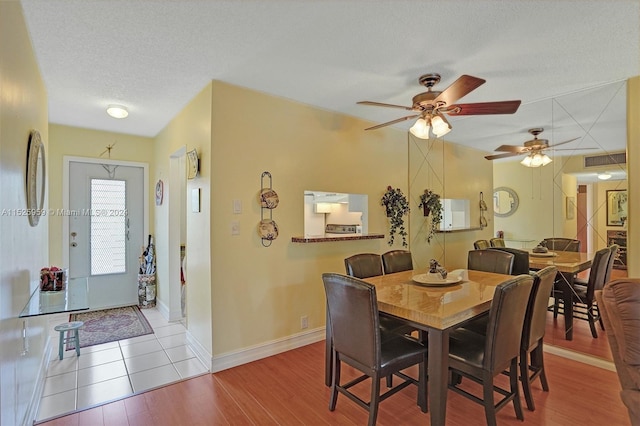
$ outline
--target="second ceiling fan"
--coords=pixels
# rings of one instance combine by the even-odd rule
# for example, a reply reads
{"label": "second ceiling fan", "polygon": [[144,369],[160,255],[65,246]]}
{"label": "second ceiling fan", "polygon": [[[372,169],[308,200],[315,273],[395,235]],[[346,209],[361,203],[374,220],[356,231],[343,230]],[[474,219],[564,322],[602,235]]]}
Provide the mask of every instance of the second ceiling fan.
{"label": "second ceiling fan", "polygon": [[405,106],[369,101],[361,101],[356,104],[398,108],[415,112],[414,114],[403,117],[367,128],[364,130],[372,130],[415,118],[419,118],[409,131],[416,136],[425,139],[429,139],[429,128],[438,138],[451,131],[451,126],[443,114],[451,116],[468,115],[511,114],[516,112],[521,102],[517,100],[477,103],[456,104],[455,102],[486,82],[486,80],[464,74],[442,91],[432,91],[433,86],[440,81],[441,77],[437,72],[423,75],[418,79],[419,83],[427,88],[427,92],[421,93],[413,97],[411,106]]}
{"label": "second ceiling fan", "polygon": [[495,149],[495,151],[500,151],[504,153],[485,156],[486,160],[493,160],[526,154],[528,155],[522,160],[522,164],[529,167],[537,167],[546,165],[552,161],[544,152],[545,149],[553,148],[554,149],[559,146],[576,140],[580,138],[575,138],[551,145],[550,146],[547,139],[538,139],[538,135],[543,132],[544,128],[532,128],[527,131],[534,136],[534,139],[524,142],[523,146],[507,145],[502,145]]}

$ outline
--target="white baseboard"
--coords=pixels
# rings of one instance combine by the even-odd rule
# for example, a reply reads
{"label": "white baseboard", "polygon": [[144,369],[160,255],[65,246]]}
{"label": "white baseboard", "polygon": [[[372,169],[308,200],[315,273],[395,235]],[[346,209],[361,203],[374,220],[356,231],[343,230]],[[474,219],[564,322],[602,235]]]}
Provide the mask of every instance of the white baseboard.
{"label": "white baseboard", "polygon": [[616,370],[613,362],[600,358],[581,353],[551,345],[544,345],[543,349],[545,352],[579,362],[615,372]]}
{"label": "white baseboard", "polygon": [[158,299],[156,299],[156,308],[167,321],[171,321],[169,319],[169,311],[168,307],[162,300]]}
{"label": "white baseboard", "polygon": [[212,357],[210,353],[201,345],[199,341],[195,339],[191,333],[186,329],[186,340],[189,347],[208,370],[211,371],[211,363]]}
{"label": "white baseboard", "polygon": [[325,327],[320,327],[280,339],[275,340],[236,351],[230,352],[215,356],[211,360],[211,366],[210,371],[213,373],[254,361],[314,343],[325,339]]}

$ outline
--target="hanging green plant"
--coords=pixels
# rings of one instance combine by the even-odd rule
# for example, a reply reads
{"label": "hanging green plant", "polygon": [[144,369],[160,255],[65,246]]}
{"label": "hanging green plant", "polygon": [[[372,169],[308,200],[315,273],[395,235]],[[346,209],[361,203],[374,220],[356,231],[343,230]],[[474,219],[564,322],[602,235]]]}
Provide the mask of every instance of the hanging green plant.
{"label": "hanging green plant", "polygon": [[427,237],[427,241],[429,244],[442,220],[443,207],[439,195],[428,189],[425,189],[423,194],[420,195],[420,202],[419,207],[423,208],[424,217],[431,215],[431,223]]}
{"label": "hanging green plant", "polygon": [[385,206],[387,217],[390,217],[390,235],[388,243],[389,245],[393,245],[396,232],[402,237],[402,244],[404,247],[408,246],[406,239],[407,233],[404,225],[404,221],[403,217],[410,211],[409,203],[406,197],[399,188],[393,188],[389,185],[381,200],[381,205]]}

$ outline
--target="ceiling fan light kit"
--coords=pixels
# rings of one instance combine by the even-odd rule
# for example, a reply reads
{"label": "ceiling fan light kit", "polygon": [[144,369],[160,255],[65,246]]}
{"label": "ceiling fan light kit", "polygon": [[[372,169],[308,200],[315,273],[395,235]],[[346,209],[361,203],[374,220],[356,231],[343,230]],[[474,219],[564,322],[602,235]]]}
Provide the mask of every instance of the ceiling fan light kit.
{"label": "ceiling fan light kit", "polygon": [[443,91],[432,91],[433,86],[440,81],[441,77],[436,72],[420,76],[418,83],[426,87],[427,91],[413,97],[411,106],[405,106],[369,101],[361,101],[356,104],[397,108],[412,111],[417,114],[407,116],[370,127],[364,130],[372,130],[416,118],[414,125],[410,128],[410,132],[418,138],[428,139],[430,130],[437,137],[441,137],[451,131],[452,127],[443,114],[452,116],[463,115],[512,114],[516,112],[521,102],[520,100],[462,104],[453,104],[458,100],[486,82],[482,79],[464,74]]}
{"label": "ceiling fan light kit", "polygon": [[525,157],[521,162],[521,164],[527,167],[537,167],[544,166],[552,162],[552,159],[545,154],[537,152],[539,153],[532,153]]}

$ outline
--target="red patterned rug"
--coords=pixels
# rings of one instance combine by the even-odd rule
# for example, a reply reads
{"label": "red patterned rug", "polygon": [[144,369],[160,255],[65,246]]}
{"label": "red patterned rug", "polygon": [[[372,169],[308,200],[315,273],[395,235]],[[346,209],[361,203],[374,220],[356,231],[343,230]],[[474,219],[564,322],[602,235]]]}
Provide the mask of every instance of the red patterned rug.
{"label": "red patterned rug", "polygon": [[[144,335],[153,333],[153,329],[137,305],[131,306],[103,310],[75,313],[70,315],[69,321],[84,321],[84,326],[79,330],[80,348]],[[72,341],[67,343],[66,350],[71,350],[75,349],[75,343]]]}

